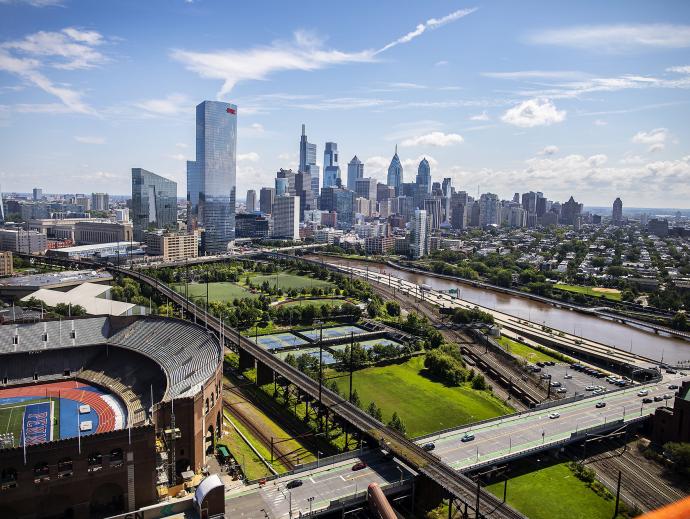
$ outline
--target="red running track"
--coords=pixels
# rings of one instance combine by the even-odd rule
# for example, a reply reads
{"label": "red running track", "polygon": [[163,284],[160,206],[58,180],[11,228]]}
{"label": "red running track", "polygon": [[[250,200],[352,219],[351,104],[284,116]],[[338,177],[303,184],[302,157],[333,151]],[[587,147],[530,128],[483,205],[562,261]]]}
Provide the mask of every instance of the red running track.
{"label": "red running track", "polygon": [[115,414],[112,408],[101,398],[101,394],[79,388],[92,387],[78,381],[70,380],[71,381],[55,382],[42,384],[38,386],[26,386],[14,388],[9,388],[0,390],[0,398],[27,397],[54,397],[64,398],[90,405],[99,417],[99,423],[95,433],[99,433],[111,431],[115,430]]}

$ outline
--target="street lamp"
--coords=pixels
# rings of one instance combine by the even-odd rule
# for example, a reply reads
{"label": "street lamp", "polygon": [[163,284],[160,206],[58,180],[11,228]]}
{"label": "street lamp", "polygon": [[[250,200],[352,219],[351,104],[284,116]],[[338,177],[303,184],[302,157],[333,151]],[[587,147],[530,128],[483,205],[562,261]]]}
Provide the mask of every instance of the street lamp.
{"label": "street lamp", "polygon": [[306,499],[309,503],[309,514],[311,517],[312,511],[312,502],[313,502],[315,498],[313,496]]}
{"label": "street lamp", "polygon": [[396,465],[397,470],[400,472],[400,483],[402,483],[403,477],[403,471],[399,465]]}

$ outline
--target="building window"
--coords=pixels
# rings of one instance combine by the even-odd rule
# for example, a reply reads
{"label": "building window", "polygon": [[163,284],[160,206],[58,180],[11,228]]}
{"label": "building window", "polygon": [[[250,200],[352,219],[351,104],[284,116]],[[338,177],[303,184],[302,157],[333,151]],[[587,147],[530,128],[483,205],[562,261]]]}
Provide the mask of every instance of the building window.
{"label": "building window", "polygon": [[34,482],[39,483],[50,480],[50,470],[47,462],[39,462],[34,467]]}
{"label": "building window", "polygon": [[72,477],[73,473],[73,463],[71,458],[64,458],[59,460],[57,465],[58,471],[58,478],[67,478]]}
{"label": "building window", "polygon": [[16,487],[17,473],[14,468],[9,467],[3,469],[0,473],[0,490],[5,490]]}
{"label": "building window", "polygon": [[102,456],[100,452],[96,452],[89,455],[87,460],[88,462],[88,471],[93,472],[98,471],[102,469]]}
{"label": "building window", "polygon": [[116,448],[111,451],[110,456],[110,466],[115,468],[123,465],[123,452],[121,448]]}

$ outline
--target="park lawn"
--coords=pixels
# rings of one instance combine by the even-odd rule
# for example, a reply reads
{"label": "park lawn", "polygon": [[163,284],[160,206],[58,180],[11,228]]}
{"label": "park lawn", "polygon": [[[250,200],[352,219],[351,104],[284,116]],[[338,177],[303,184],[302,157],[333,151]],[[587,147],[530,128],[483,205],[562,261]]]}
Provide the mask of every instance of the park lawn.
{"label": "park lawn", "polygon": [[[384,421],[390,420],[393,412],[397,412],[406,426],[408,437],[414,437],[457,426],[468,423],[511,413],[513,410],[487,391],[472,390],[468,383],[457,387],[450,387],[425,377],[422,373],[424,366],[424,356],[417,356],[403,363],[377,367],[370,367],[355,372],[353,376],[353,386],[358,392],[362,407],[366,408],[373,400],[382,410]],[[347,394],[349,386],[348,376],[336,378],[341,394]]]}
{"label": "park lawn", "polygon": [[[224,414],[229,432],[225,434],[223,438],[216,443],[219,445],[225,445],[237,462],[241,466],[247,480],[253,480],[272,475],[271,471],[265,465],[243,439],[227,421],[229,414],[225,409]],[[233,420],[233,424],[238,425],[236,420]]]}
{"label": "park lawn", "polygon": [[[330,282],[313,278],[305,275],[303,276],[288,272],[279,272],[275,274],[259,274],[249,275],[252,285],[261,285],[266,280],[272,288],[276,286],[284,290],[294,289],[299,290],[303,288],[308,289],[313,288],[332,289],[335,285]],[[243,276],[242,281],[245,281]]]}
{"label": "park lawn", "polygon": [[559,359],[536,349],[513,340],[506,337],[501,337],[496,340],[505,349],[514,355],[521,357],[531,363],[550,361],[559,362]]}
{"label": "park lawn", "polygon": [[604,292],[595,290],[596,287],[572,285],[558,283],[553,286],[553,288],[570,292],[583,294],[588,296],[601,297],[614,301],[621,301],[621,292],[616,290],[615,292]]}
{"label": "park lawn", "polygon": [[[611,519],[614,509],[614,502],[606,500],[587,487],[585,483],[577,479],[564,462],[509,479],[507,490],[507,503],[531,519],[549,519],[561,517],[571,519]],[[498,482],[485,487],[489,491],[500,498],[503,498],[504,482]]]}
{"label": "park lawn", "polygon": [[323,298],[319,299],[301,299],[297,300],[289,301],[279,306],[313,305],[314,306],[320,308],[324,306],[340,306],[348,302],[346,299],[328,298]]}
{"label": "park lawn", "polygon": [[[259,294],[254,294],[235,283],[229,282],[212,282],[208,284],[208,293],[210,301],[233,301],[234,299],[251,298],[257,298]],[[190,299],[201,298],[206,299],[206,283],[191,283],[187,286]],[[182,295],[185,295],[185,285],[181,283],[172,285],[172,288]]]}

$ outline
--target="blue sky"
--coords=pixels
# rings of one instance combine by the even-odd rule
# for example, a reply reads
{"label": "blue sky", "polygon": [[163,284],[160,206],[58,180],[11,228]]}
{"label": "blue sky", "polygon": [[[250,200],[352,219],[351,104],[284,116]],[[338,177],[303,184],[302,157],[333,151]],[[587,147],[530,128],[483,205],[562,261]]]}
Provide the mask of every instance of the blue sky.
{"label": "blue sky", "polygon": [[619,195],[627,206],[690,208],[690,2],[580,1],[576,2],[452,1],[397,2],[289,2],[153,1],[0,0],[0,181],[4,191],[27,191],[36,185],[46,192],[130,192],[130,167],[142,167],[178,181],[178,194],[185,195],[185,160],[194,158],[194,106],[203,99],[224,100],[238,104],[238,199],[249,189],[271,184],[278,167],[296,167],[301,123],[322,159],[324,141],[338,141],[342,170],[354,154],[365,161],[365,174],[383,180],[396,143],[409,181],[423,155],[430,159],[434,181],[449,175],[458,190],[494,192],[507,199],[516,191],[541,190],[551,199],[564,200],[572,194],[587,205],[608,205]]}

